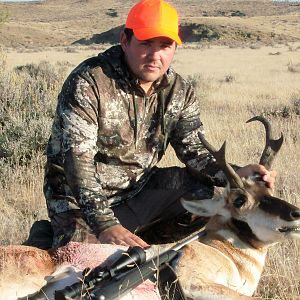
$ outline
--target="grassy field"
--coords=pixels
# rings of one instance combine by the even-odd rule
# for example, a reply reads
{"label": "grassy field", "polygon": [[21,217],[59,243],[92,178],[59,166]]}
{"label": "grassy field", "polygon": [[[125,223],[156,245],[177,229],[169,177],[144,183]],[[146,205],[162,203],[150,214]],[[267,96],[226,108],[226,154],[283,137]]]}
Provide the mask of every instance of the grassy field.
{"label": "grassy field", "polygon": [[[117,27],[125,23],[127,12],[136,1],[130,0],[112,0],[108,1],[90,0],[48,0],[39,4],[18,4],[0,3],[0,15],[7,16],[6,21],[0,28],[0,44],[6,47],[22,50],[59,46],[68,46],[84,38],[95,39],[99,34]],[[232,45],[249,44],[270,44],[295,41],[300,39],[300,25],[299,20],[300,8],[299,3],[278,2],[269,0],[185,0],[173,0],[172,2],[178,10],[182,25],[202,24],[206,26],[196,27],[184,34],[183,41],[192,36],[201,42],[205,40],[215,44],[228,44]],[[101,41],[105,43],[105,38]]]}
{"label": "grassy field", "polygon": [[[244,124],[252,115],[263,114],[271,120],[275,131],[279,135],[282,130],[285,137],[285,143],[273,167],[278,171],[277,187],[274,194],[300,206],[300,163],[300,134],[300,43],[295,40],[300,38],[299,16],[300,6],[276,5],[270,1],[251,1],[234,1],[214,1],[214,6],[208,1],[190,1],[172,1],[184,12],[183,21],[214,25],[223,35],[223,39],[212,41],[205,39],[199,43],[190,43],[178,48],[173,65],[178,72],[195,83],[200,101],[207,137],[217,148],[226,139],[228,160],[241,165],[258,161],[264,142],[264,131],[259,123]],[[42,189],[45,158],[44,151],[49,134],[58,92],[67,73],[82,60],[98,53],[110,45],[72,45],[73,41],[107,30],[124,22],[126,11],[134,1],[111,1],[107,7],[98,7],[102,1],[88,0],[76,1],[76,8],[70,9],[74,1],[52,1],[34,6],[30,3],[27,10],[21,5],[0,4],[0,9],[8,11],[9,19],[0,29],[0,39],[2,46],[0,54],[0,208],[0,244],[19,244],[25,239],[33,222],[47,217]],[[287,242],[273,247],[269,252],[267,263],[257,294],[264,299],[300,299],[300,242]],[[170,148],[161,165],[180,165]],[[247,17],[231,17],[231,12],[243,11]],[[251,33],[246,40],[239,35],[239,31]],[[76,25],[75,16],[82,21]],[[118,17],[112,17],[115,10]],[[257,40],[258,31],[261,38]]]}

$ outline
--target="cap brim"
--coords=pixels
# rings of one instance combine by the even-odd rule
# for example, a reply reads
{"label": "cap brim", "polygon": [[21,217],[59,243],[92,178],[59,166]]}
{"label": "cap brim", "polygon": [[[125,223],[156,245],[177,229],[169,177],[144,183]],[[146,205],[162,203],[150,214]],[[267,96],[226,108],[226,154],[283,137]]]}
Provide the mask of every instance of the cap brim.
{"label": "cap brim", "polygon": [[147,28],[143,28],[141,29],[133,29],[134,34],[137,39],[140,40],[145,40],[158,37],[165,37],[169,38],[173,40],[179,45],[183,44],[180,38],[177,33],[162,29]]}

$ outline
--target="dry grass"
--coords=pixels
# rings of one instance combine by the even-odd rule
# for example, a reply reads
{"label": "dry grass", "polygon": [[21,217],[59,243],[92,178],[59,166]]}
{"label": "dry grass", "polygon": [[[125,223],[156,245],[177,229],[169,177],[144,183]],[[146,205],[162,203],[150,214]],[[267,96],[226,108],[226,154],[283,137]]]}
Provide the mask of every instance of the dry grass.
{"label": "dry grass", "polygon": [[[184,55],[184,50],[176,58],[177,69],[187,74],[188,70],[199,71],[194,76],[201,98],[202,118],[205,125],[208,139],[215,145],[221,145],[222,141],[227,140],[227,154],[229,161],[242,165],[252,162],[257,162],[262,151],[262,146],[264,142],[264,131],[260,123],[245,124],[245,121],[254,115],[263,113],[271,120],[276,133],[284,132],[285,143],[275,163],[274,167],[278,172],[276,195],[281,197],[295,204],[300,205],[300,185],[299,181],[300,167],[300,138],[299,134],[300,122],[300,102],[299,73],[288,71],[289,58],[299,62],[298,54],[289,51],[288,47],[280,47],[281,55],[273,56],[268,55],[269,48],[264,47],[256,50],[246,49],[228,49],[221,47],[214,47],[210,49],[202,50],[188,50]],[[265,299],[295,300],[300,299],[300,264],[299,241],[297,242],[287,242],[279,246],[275,246],[270,250],[264,273],[258,289],[257,294]],[[169,165],[177,161],[173,151],[169,149],[170,156],[163,161],[161,165]],[[225,78],[234,78],[229,81]]]}
{"label": "dry grass", "polygon": [[[218,147],[226,138],[228,160],[241,165],[258,161],[264,137],[262,125],[254,123],[244,124],[253,115],[262,113],[269,117],[277,133],[284,132],[285,142],[274,167],[278,172],[276,195],[299,205],[300,143],[300,74],[299,70],[300,58],[300,44],[288,42],[300,38],[299,18],[300,6],[274,3],[270,1],[218,1],[192,0],[185,1],[173,0],[174,4],[179,8],[183,21],[198,22],[214,26],[224,34],[226,46],[213,46],[207,43],[186,45],[178,49],[174,63],[175,69],[185,77],[189,76],[197,85],[201,108],[208,139]],[[48,137],[57,95],[65,75],[82,60],[104,49],[107,45],[94,45],[87,47],[71,46],[72,42],[80,38],[87,37],[124,23],[126,12],[135,1],[115,1],[105,2],[96,0],[64,1],[49,0],[42,4],[31,6],[0,4],[0,9],[8,12],[9,19],[0,29],[0,40],[6,51],[0,53],[0,223],[0,244],[18,244],[25,239],[33,222],[38,219],[46,218],[46,209],[42,191],[45,156],[44,147]],[[292,300],[300,299],[300,267],[299,242],[287,242],[271,249],[257,294],[266,299],[279,299]],[[161,165],[181,165],[170,148]],[[234,11],[245,13],[247,17],[227,17]],[[245,41],[239,37],[246,33],[251,33]],[[30,64],[18,72],[14,67]],[[118,16],[108,15],[113,9]]]}
{"label": "dry grass", "polygon": [[[127,13],[129,9],[136,1],[132,0],[113,0],[109,1],[87,0],[48,0],[39,4],[7,4],[0,3],[0,11],[7,12],[8,18],[3,26],[0,26],[0,41],[3,46],[23,49],[28,48],[33,49],[37,47],[60,46],[69,46],[77,40],[90,37],[125,23]],[[199,23],[215,27],[222,37],[217,43],[225,43],[234,45],[248,41],[252,43],[257,42],[267,44],[300,40],[299,24],[300,6],[286,2],[279,3],[269,0],[224,0],[220,1],[202,0],[173,0],[172,2],[178,9],[182,23]],[[242,17],[234,16],[241,12]]]}
{"label": "dry grass", "polygon": [[[246,48],[211,47],[207,49],[178,49],[173,66],[186,77],[190,76],[197,86],[207,137],[214,145],[220,145],[226,139],[228,143],[228,160],[241,165],[257,161],[262,150],[264,131],[260,123],[245,124],[245,121],[254,115],[263,113],[270,118],[278,135],[282,131],[285,136],[285,144],[274,166],[279,173],[278,177],[276,195],[299,205],[300,185],[299,181],[300,167],[299,163],[300,93],[299,84],[300,76],[299,72],[290,72],[288,68],[290,60],[299,63],[299,51],[290,51],[290,46],[297,48],[295,44],[276,48],[264,47],[255,50]],[[76,53],[62,52],[65,56],[59,58],[49,52],[48,58],[53,59],[51,64],[42,62],[43,55],[36,52],[27,57],[12,51],[2,58],[0,75],[1,123],[0,139],[1,159],[0,200],[1,205],[0,216],[1,223],[0,236],[1,244],[20,243],[25,239],[34,220],[46,218],[46,210],[42,192],[44,156],[43,147],[48,137],[52,116],[57,94],[66,71],[58,71],[62,66],[69,69],[82,59],[94,53],[94,48],[91,52],[81,51],[79,47]],[[299,264],[299,242],[287,242],[271,249],[267,264],[257,293],[265,299],[300,299],[299,284],[300,275]],[[8,57],[14,57],[14,62],[19,61],[19,57],[29,59],[28,63],[36,60],[36,65],[30,65],[20,71],[12,68],[12,60]],[[170,148],[167,156],[160,165],[170,165],[179,164]],[[268,55],[275,51],[280,51],[281,55]],[[70,63],[61,63],[60,58]],[[7,67],[4,62],[10,62]]]}
{"label": "dry grass", "polygon": [[42,200],[43,196],[42,191],[43,167],[45,158],[43,154],[50,130],[58,89],[62,82],[64,66],[55,67],[46,62],[42,62],[37,65],[28,65],[18,69],[10,70],[6,69],[4,54],[0,52],[0,166],[0,219],[1,223],[0,236],[1,244],[14,243],[20,243],[28,235],[29,229],[35,219],[45,217],[45,205]]}

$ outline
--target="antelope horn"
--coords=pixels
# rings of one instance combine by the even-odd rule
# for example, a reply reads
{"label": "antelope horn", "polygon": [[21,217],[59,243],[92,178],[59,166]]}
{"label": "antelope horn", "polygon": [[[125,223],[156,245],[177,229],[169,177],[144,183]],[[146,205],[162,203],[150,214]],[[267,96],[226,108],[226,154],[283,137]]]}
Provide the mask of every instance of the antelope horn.
{"label": "antelope horn", "polygon": [[210,144],[207,141],[202,133],[198,133],[198,136],[201,142],[204,146],[212,155],[216,160],[219,165],[225,174],[230,185],[230,187],[235,188],[243,188],[244,186],[243,182],[239,176],[230,165],[226,161],[225,156],[226,140],[223,144],[222,147],[218,151]]}
{"label": "antelope horn", "polygon": [[268,170],[270,170],[274,159],[276,155],[279,151],[282,145],[284,139],[283,138],[283,133],[281,133],[281,135],[279,139],[275,139],[273,136],[271,125],[269,121],[265,118],[262,116],[255,116],[247,121],[246,123],[248,123],[254,121],[259,121],[264,125],[266,133],[266,140],[265,147],[262,154],[260,159],[259,164],[263,165]]}

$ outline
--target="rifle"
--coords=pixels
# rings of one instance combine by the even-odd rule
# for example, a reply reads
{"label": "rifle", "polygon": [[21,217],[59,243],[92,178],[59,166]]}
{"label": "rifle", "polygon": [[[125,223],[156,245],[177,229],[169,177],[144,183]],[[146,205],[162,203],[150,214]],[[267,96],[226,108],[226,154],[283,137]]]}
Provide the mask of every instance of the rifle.
{"label": "rifle", "polygon": [[[180,249],[186,245],[204,235],[204,233],[200,232],[179,243],[162,253],[146,261],[146,251],[139,247],[130,247],[112,266],[103,268],[99,266],[92,270],[87,269],[83,271],[83,281],[74,284],[63,289],[64,290],[55,291],[55,300],[65,300],[74,298],[78,296],[82,296],[81,300],[115,300],[128,293],[146,280],[158,274],[163,274],[163,272],[169,265],[173,261],[178,258]],[[173,289],[179,288],[181,299],[186,299],[185,298],[179,286],[174,286]]]}

